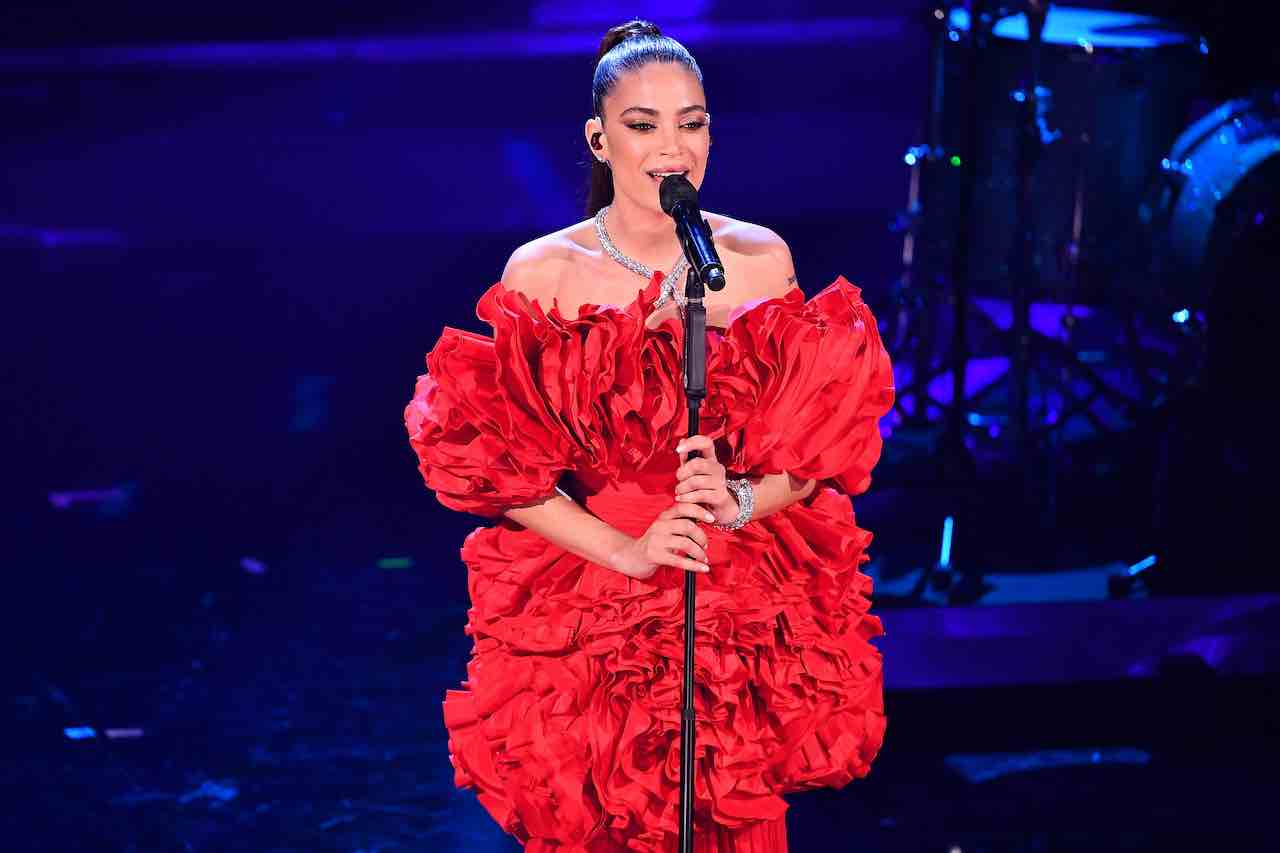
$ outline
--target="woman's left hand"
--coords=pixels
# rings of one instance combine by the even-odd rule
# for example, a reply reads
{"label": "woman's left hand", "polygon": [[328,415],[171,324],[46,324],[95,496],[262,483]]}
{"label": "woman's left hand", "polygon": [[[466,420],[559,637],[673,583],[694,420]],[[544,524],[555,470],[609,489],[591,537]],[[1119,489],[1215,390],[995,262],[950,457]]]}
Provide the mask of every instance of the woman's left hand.
{"label": "woman's left hand", "polygon": [[[681,464],[676,473],[678,481],[675,491],[676,501],[700,503],[715,515],[715,523],[726,524],[732,522],[740,512],[736,498],[726,487],[727,471],[716,459],[714,445],[711,439],[700,434],[682,439],[677,446]],[[700,456],[690,459],[689,453],[699,451]]]}

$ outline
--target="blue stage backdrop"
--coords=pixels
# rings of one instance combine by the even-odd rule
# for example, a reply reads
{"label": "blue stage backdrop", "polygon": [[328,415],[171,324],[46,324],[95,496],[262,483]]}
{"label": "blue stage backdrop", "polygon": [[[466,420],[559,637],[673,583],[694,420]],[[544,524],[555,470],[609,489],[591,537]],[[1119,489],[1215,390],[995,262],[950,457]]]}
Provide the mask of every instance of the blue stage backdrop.
{"label": "blue stage backdrop", "polygon": [[[346,548],[365,559],[371,544],[394,554],[431,542],[458,541],[471,520],[446,512],[423,490],[399,419],[425,352],[445,324],[478,329],[473,304],[522,241],[581,219],[587,156],[582,137],[594,51],[603,29],[630,14],[633,6],[542,3],[502,22],[454,20],[283,38],[269,31],[216,40],[128,36],[87,48],[29,47],[0,57],[0,87],[13,131],[0,138],[7,169],[0,214],[7,302],[4,369],[16,416],[6,426],[14,461],[3,500],[24,531],[23,552],[58,567],[33,582],[42,607],[73,624],[105,597],[128,610],[156,597],[155,576],[192,601],[246,557],[318,571]],[[699,56],[715,121],[715,148],[702,198],[706,208],[771,226],[791,242],[803,287],[812,292],[842,273],[879,299],[896,273],[897,244],[885,227],[905,198],[904,149],[917,137],[924,81],[923,41],[900,11],[862,2],[808,17],[757,17],[750,7],[712,23],[700,5],[640,4]],[[92,593],[60,609],[66,590],[78,583]],[[51,512],[50,492],[80,497]],[[351,513],[366,519],[370,531],[354,533]]]}

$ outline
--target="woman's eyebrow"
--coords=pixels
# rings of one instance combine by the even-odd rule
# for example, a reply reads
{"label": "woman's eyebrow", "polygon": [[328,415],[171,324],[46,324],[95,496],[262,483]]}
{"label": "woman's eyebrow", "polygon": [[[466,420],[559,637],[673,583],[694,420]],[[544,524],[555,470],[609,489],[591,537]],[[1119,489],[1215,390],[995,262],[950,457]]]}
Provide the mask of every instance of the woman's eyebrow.
{"label": "woman's eyebrow", "polygon": [[[621,111],[620,115],[626,115],[627,113],[636,112],[655,117],[659,115],[659,111],[655,109],[646,107],[634,106]],[[693,112],[706,112],[705,106],[697,104],[684,107],[677,111],[677,115],[682,115]]]}

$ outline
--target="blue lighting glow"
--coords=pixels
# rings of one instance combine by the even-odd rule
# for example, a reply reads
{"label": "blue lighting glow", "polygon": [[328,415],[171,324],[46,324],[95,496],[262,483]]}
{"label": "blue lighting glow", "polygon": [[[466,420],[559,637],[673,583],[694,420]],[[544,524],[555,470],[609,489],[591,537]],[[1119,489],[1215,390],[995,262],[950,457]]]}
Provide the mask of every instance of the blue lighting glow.
{"label": "blue lighting glow", "polygon": [[1172,315],[1173,322],[1179,324],[1184,324],[1190,319],[1190,310],[1186,308],[1174,312]]}
{"label": "blue lighting glow", "polygon": [[1023,773],[1042,773],[1047,769],[1065,767],[1078,767],[1092,765],[1120,765],[1143,766],[1151,763],[1151,754],[1135,747],[1103,747],[1095,749],[1046,750],[1020,753],[954,754],[944,758],[945,765],[971,784],[979,784],[1000,778]]}
{"label": "blue lighting glow", "polygon": [[616,22],[635,17],[658,21],[673,21],[683,19],[696,19],[705,16],[711,4],[706,0],[689,0],[685,2],[672,2],[668,0],[641,0],[637,2],[625,3],[610,0],[541,0],[531,5],[530,17],[537,27],[550,28],[573,26],[582,26],[584,22],[609,26]]}
{"label": "blue lighting glow", "polygon": [[[1092,48],[1149,48],[1189,42],[1193,36],[1170,26],[1154,17],[1118,11],[1101,10],[1052,4],[1049,8],[1041,38],[1045,44],[1079,45],[1086,41]],[[1025,13],[1019,13],[998,20],[991,31],[998,38],[1025,41],[1029,39],[1029,30]]]}
{"label": "blue lighting glow", "polygon": [[959,42],[960,38],[959,32],[953,29],[948,31],[948,38],[953,42]]}
{"label": "blue lighting glow", "polygon": [[[572,190],[557,171],[552,154],[534,140],[510,136],[503,143],[504,160],[508,173],[513,180],[513,192],[537,210],[545,227],[549,227],[576,214],[571,202],[573,195]],[[512,211],[517,210],[517,205],[509,205]]]}
{"label": "blue lighting glow", "polygon": [[942,540],[939,563],[939,567],[943,569],[949,568],[951,555],[954,520],[952,516],[947,516],[944,520]]}
{"label": "blue lighting glow", "polygon": [[[445,63],[461,60],[496,59],[507,61],[519,57],[562,56],[593,56],[600,38],[598,25],[592,24],[568,29],[557,25],[545,30],[518,29],[465,34],[445,33],[417,36],[362,37],[249,42],[179,43],[95,48],[82,51],[46,50],[0,52],[0,68],[43,70],[66,68],[147,66],[154,67],[258,67],[265,63],[276,65]],[[725,22],[713,22],[681,15],[685,19],[674,33],[689,48],[703,44],[734,45],[826,44],[837,39],[896,42],[907,35],[907,18],[888,16]],[[622,17],[637,14],[633,6]],[[611,14],[604,20],[615,21],[619,17]],[[667,13],[653,16],[665,21]]]}
{"label": "blue lighting glow", "polygon": [[916,154],[912,151],[908,151],[904,157],[904,162],[909,166],[914,166],[918,161]]}
{"label": "blue lighting glow", "polygon": [[1012,95],[1013,100],[1019,103],[1025,102],[1027,97],[1025,91],[1019,89],[1014,91]]}
{"label": "blue lighting glow", "polygon": [[962,31],[968,31],[971,24],[970,14],[967,8],[960,6],[950,10],[948,19],[949,25],[953,30]]}
{"label": "blue lighting glow", "polygon": [[1128,568],[1127,573],[1131,577],[1136,575],[1155,565],[1157,561],[1157,557],[1153,554],[1134,564]]}
{"label": "blue lighting glow", "polygon": [[72,740],[79,740],[90,739],[96,737],[96,732],[92,727],[84,726],[79,727],[72,727],[64,728],[64,733],[66,737]]}
{"label": "blue lighting glow", "polygon": [[1202,55],[1208,55],[1209,51],[1209,46],[1206,38],[1201,37],[1199,44],[1199,50]]}

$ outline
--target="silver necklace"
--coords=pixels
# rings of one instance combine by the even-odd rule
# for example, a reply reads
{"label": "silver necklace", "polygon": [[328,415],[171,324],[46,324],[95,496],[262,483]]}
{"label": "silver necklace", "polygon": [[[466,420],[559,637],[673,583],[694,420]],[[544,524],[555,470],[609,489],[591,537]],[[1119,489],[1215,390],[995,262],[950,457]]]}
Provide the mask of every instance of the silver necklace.
{"label": "silver necklace", "polygon": [[[603,248],[613,259],[623,266],[646,279],[652,279],[653,271],[642,263],[631,258],[620,251],[612,241],[605,224],[605,215],[611,207],[607,205],[598,211],[594,220],[597,236]],[[682,253],[672,268],[671,273],[663,278],[660,297],[654,302],[653,309],[659,308],[669,299],[673,299],[682,311],[687,301],[675,286],[688,265],[686,257]]]}

